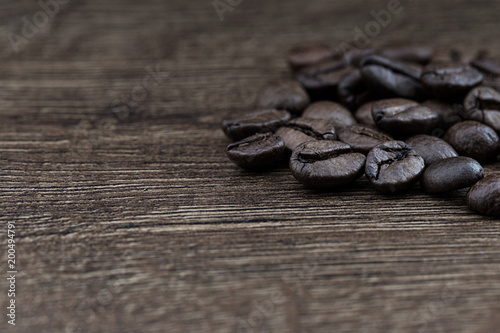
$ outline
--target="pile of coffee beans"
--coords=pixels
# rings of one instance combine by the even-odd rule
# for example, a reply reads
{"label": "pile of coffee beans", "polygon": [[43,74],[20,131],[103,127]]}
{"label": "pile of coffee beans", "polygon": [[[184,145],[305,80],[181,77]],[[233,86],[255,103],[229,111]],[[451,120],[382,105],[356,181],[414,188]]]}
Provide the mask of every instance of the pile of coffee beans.
{"label": "pile of coffee beans", "polygon": [[260,169],[272,167],[287,158],[292,175],[307,188],[329,189],[350,185],[364,174],[375,189],[386,194],[401,193],[420,181],[421,189],[428,193],[441,193],[467,188],[467,203],[469,208],[485,215],[500,216],[500,174],[485,175],[481,164],[498,162],[500,151],[500,63],[483,50],[469,59],[456,50],[436,50],[422,46],[397,46],[380,49],[353,50],[337,55],[329,46],[318,43],[309,43],[295,46],[288,53],[287,60],[292,76],[267,83],[258,95],[253,109],[243,114],[231,115],[221,123],[223,131],[234,142],[227,147],[227,154],[231,161],[244,169]]}

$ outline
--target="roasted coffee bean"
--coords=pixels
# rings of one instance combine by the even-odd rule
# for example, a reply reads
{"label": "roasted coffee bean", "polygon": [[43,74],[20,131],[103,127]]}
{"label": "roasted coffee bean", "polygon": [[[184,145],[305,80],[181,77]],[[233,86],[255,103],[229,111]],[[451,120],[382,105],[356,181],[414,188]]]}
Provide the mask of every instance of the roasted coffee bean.
{"label": "roasted coffee bean", "polygon": [[284,110],[268,109],[263,110],[258,110],[250,112],[227,119],[223,120],[222,124],[222,128],[225,134],[234,141],[243,139],[256,133],[271,132],[284,125],[291,117],[290,113]]}
{"label": "roasted coffee bean", "polygon": [[331,47],[325,44],[321,43],[315,43],[311,42],[298,45],[289,50],[287,59],[290,67],[294,70],[298,70],[304,67],[310,66],[326,60],[332,59],[335,55]]}
{"label": "roasted coffee bean", "polygon": [[474,184],[484,177],[484,171],[481,165],[473,159],[468,157],[459,156],[444,159],[434,163],[426,169],[422,176],[421,182],[421,186],[424,191],[428,193],[436,193],[447,192],[472,186]]}
{"label": "roasted coffee bean", "polygon": [[375,49],[364,48],[362,49],[353,49],[348,51],[344,53],[343,58],[348,64],[355,67],[359,67],[362,63],[363,59],[376,53]]}
{"label": "roasted coffee bean", "polygon": [[445,141],[437,137],[423,134],[405,139],[405,142],[413,149],[424,159],[426,166],[432,165],[434,163],[440,160],[458,156],[457,152]]}
{"label": "roasted coffee bean", "polygon": [[453,63],[460,62],[462,59],[462,55],[460,51],[456,49],[444,48],[440,48],[433,51],[433,54],[431,59],[431,63],[448,63],[452,62]]}
{"label": "roasted coffee bean", "polygon": [[286,124],[286,126],[279,128],[276,132],[283,140],[285,142],[285,146],[288,151],[291,151],[303,142],[318,140],[334,140],[337,138],[334,124],[325,120],[319,119],[301,117],[299,118],[293,119]]}
{"label": "roasted coffee bean", "polygon": [[229,138],[240,141],[228,146],[227,154],[233,162],[244,168],[257,169],[268,167],[292,153],[290,164],[293,176],[308,188],[333,188],[351,183],[365,172],[367,178],[376,189],[384,193],[396,193],[404,190],[420,179],[422,190],[431,193],[447,192],[472,186],[467,195],[469,207],[482,213],[500,217],[500,174],[493,179],[484,176],[484,171],[479,163],[500,159],[500,63],[484,51],[473,58],[470,54],[451,49],[432,50],[422,46],[392,46],[380,50],[364,49],[335,54],[329,45],[318,43],[305,43],[292,48],[286,58],[295,80],[280,80],[266,84],[256,99],[257,110],[238,116],[232,116],[222,122],[222,129]]}
{"label": "roasted coffee bean", "polygon": [[468,91],[474,87],[480,84],[483,79],[483,75],[476,69],[468,65],[457,63],[435,63],[426,66],[422,73],[421,80],[433,93],[438,98],[446,100],[461,100]]}
{"label": "roasted coffee bean", "polygon": [[420,67],[415,65],[411,66],[407,64],[379,56],[371,56],[366,58],[362,62],[362,66],[361,71],[363,78],[372,89],[381,97],[400,97],[409,98],[417,100],[421,100],[426,99],[429,95],[427,91],[420,81],[421,71]]}
{"label": "roasted coffee bean", "polygon": [[370,151],[367,157],[365,170],[366,176],[373,186],[379,191],[385,193],[396,193],[407,189],[419,179],[424,170],[425,166],[423,158],[417,154],[415,150],[402,141],[388,141],[377,146]]}
{"label": "roasted coffee bean", "polygon": [[453,126],[447,131],[444,139],[457,151],[459,155],[467,156],[475,159],[480,162],[486,162],[494,160],[497,156],[499,151],[499,137],[495,131],[490,127],[484,124],[474,121],[464,121]]}
{"label": "roasted coffee bean", "polygon": [[485,76],[482,82],[481,86],[490,87],[498,91],[500,91],[500,76]]}
{"label": "roasted coffee bean", "polygon": [[372,101],[364,104],[360,107],[357,110],[354,115],[358,122],[361,124],[372,126],[376,126],[375,120],[373,119],[372,112],[372,107],[375,102],[376,101]]}
{"label": "roasted coffee bean", "polygon": [[387,134],[375,129],[365,125],[353,125],[348,127],[344,128],[338,130],[338,140],[342,141],[350,145],[353,150],[364,154],[368,154],[371,149],[380,144],[384,142],[393,140],[393,138]]}
{"label": "roasted coffee bean", "polygon": [[[460,62],[463,64],[471,65],[471,62],[474,61],[475,58],[473,54],[468,51],[467,51],[463,53],[461,57]],[[471,67],[473,67],[472,65]]]}
{"label": "roasted coffee bean", "polygon": [[337,90],[338,97],[340,101],[350,109],[355,109],[364,103],[368,101],[374,97],[372,92],[368,86],[365,82],[362,77],[361,71],[358,68],[342,78],[338,85]]}
{"label": "roasted coffee bean", "polygon": [[257,98],[256,105],[259,108],[267,108],[284,109],[294,114],[301,114],[304,109],[308,106],[310,102],[308,94],[300,84],[294,80],[283,79],[271,82],[266,85],[259,94]]}
{"label": "roasted coffee bean", "polygon": [[349,146],[343,142],[323,140],[324,141],[312,141],[301,144],[293,151],[290,161],[290,168],[293,176],[306,187],[315,188],[332,188],[342,186],[350,183],[356,180],[363,174],[365,161],[365,155],[353,152]]}
{"label": "roasted coffee bean", "polygon": [[411,100],[398,98],[393,99],[388,99],[375,102],[372,107],[372,115],[378,127],[390,134],[404,137],[416,134],[429,133],[436,125],[439,119],[439,115],[434,111]]}
{"label": "roasted coffee bean", "polygon": [[463,105],[457,103],[453,104],[445,103],[441,101],[437,100],[429,100],[420,104],[438,113],[439,119],[435,130],[433,130],[432,135],[442,137],[447,129],[459,122],[463,121],[462,115],[463,113]]}
{"label": "roasted coffee bean", "polygon": [[500,76],[500,62],[490,59],[477,59],[473,61],[472,60],[471,65],[480,71],[485,75],[498,76]]}
{"label": "roasted coffee bean", "polygon": [[500,132],[500,93],[492,88],[486,87],[477,87],[470,91],[464,101],[464,114],[467,119],[478,121],[487,125]]}
{"label": "roasted coffee bean", "polygon": [[312,104],[306,109],[302,115],[302,117],[312,118],[317,119],[321,119],[332,122],[336,128],[346,127],[358,123],[350,111],[343,106],[337,103],[329,101],[319,101]]}
{"label": "roasted coffee bean", "polygon": [[498,91],[500,91],[500,76],[485,76],[481,85],[483,86],[490,87]]}
{"label": "roasted coffee bean", "polygon": [[484,77],[481,85],[484,86],[490,87],[500,92],[500,61],[491,58],[487,51],[481,51],[473,61],[471,61],[471,65],[477,69],[482,73]]}
{"label": "roasted coffee bean", "polygon": [[252,169],[264,168],[283,158],[285,149],[284,141],[279,137],[271,133],[261,133],[246,138],[240,141],[230,144],[227,148],[226,152],[231,161],[243,168]]}
{"label": "roasted coffee bean", "polygon": [[312,100],[335,100],[337,97],[337,88],[339,83],[343,77],[355,69],[346,60],[342,59],[340,60],[331,60],[320,63],[316,65],[304,68],[295,75],[295,79],[307,90]]}
{"label": "roasted coffee bean", "polygon": [[494,175],[489,175],[485,177],[470,188],[467,194],[467,203],[469,208],[485,215],[494,216],[500,216],[500,175],[496,174]]}
{"label": "roasted coffee bean", "polygon": [[471,63],[476,60],[487,60],[491,58],[491,54],[489,50],[485,49],[480,49],[476,51],[476,55],[474,59],[471,62]]}
{"label": "roasted coffee bean", "polygon": [[411,62],[420,64],[424,65],[430,62],[432,58],[433,52],[432,48],[427,47],[423,46],[413,46],[409,45],[407,46],[398,46],[386,47],[379,52],[381,56],[395,60],[406,62]]}

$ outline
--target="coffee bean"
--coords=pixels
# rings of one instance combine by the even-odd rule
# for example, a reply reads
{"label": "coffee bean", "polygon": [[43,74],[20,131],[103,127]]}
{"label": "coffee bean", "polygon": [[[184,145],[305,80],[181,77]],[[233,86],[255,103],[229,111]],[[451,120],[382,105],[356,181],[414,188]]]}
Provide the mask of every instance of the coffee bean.
{"label": "coffee bean", "polygon": [[458,156],[457,152],[445,141],[437,137],[423,134],[405,139],[405,142],[413,149],[424,159],[426,166],[431,165],[440,160]]}
{"label": "coffee bean", "polygon": [[467,203],[469,208],[485,215],[494,216],[500,216],[500,175],[496,174],[494,175],[489,175],[485,177],[470,188],[467,194]]}
{"label": "coffee bean", "polygon": [[463,105],[457,103],[453,104],[445,103],[441,101],[437,100],[429,100],[421,103],[421,105],[429,108],[437,113],[439,118],[438,122],[436,126],[436,131],[431,134],[439,137],[443,136],[446,130],[455,124],[459,122],[463,121],[462,115],[463,113]]}
{"label": "coffee bean", "polygon": [[491,56],[491,54],[489,50],[485,49],[479,49],[476,51],[476,55],[473,61],[476,60],[485,60],[490,58]]}
{"label": "coffee bean", "polygon": [[500,61],[497,60],[490,57],[489,51],[482,50],[484,51],[480,51],[476,57],[470,64],[477,69],[482,73],[484,77],[481,85],[483,86],[490,87],[500,92]]}
{"label": "coffee bean", "polygon": [[307,90],[312,100],[333,100],[337,98],[337,86],[343,77],[354,70],[354,68],[347,61],[343,60],[331,60],[320,63],[316,65],[304,68],[295,75],[295,79]]}
{"label": "coffee bean", "polygon": [[249,137],[229,145],[226,150],[227,155],[234,163],[243,168],[253,169],[264,168],[283,158],[285,148],[284,141],[279,137],[270,133],[261,133]]}
{"label": "coffee bean", "polygon": [[376,50],[367,48],[359,49],[354,48],[344,53],[343,59],[350,65],[355,67],[359,67],[362,63],[363,59],[376,53]]}
{"label": "coffee bean", "polygon": [[304,109],[308,106],[310,101],[307,93],[299,83],[293,80],[283,79],[268,83],[259,94],[257,98],[256,105],[259,108],[267,108],[284,109],[294,114],[301,114]]}
{"label": "coffee bean", "polygon": [[417,65],[411,66],[407,64],[379,56],[371,56],[363,59],[361,71],[363,78],[372,89],[378,93],[380,97],[403,97],[418,100],[422,100],[428,98],[428,92],[420,81],[421,72],[421,68]]}
{"label": "coffee bean", "polygon": [[387,134],[375,129],[365,125],[353,125],[346,128],[339,129],[337,134],[339,140],[349,144],[354,151],[359,152],[364,154],[368,154],[371,149],[380,144],[384,142],[393,140],[393,138]]}
{"label": "coffee bean", "polygon": [[398,98],[393,99],[388,99],[375,102],[372,107],[372,115],[378,127],[392,135],[401,136],[405,137],[411,135],[423,133],[429,133],[436,125],[439,119],[439,115],[434,111],[411,100]]}
{"label": "coffee bean", "polygon": [[446,100],[461,100],[468,91],[474,87],[480,84],[483,79],[483,75],[476,69],[468,65],[457,63],[435,63],[426,66],[422,73],[421,80],[433,93],[438,98]]}
{"label": "coffee bean", "polygon": [[494,160],[497,156],[499,151],[499,137],[495,131],[491,127],[475,121],[464,121],[453,126],[447,131],[444,139],[457,151],[459,155],[467,156],[475,159],[480,162],[486,162]]}
{"label": "coffee bean", "polygon": [[432,58],[433,52],[432,48],[427,47],[423,46],[414,46],[409,45],[405,46],[398,46],[386,47],[379,52],[381,56],[395,60],[406,62],[412,62],[425,65],[430,62]]}
{"label": "coffee bean", "polygon": [[496,91],[500,91],[500,76],[485,76],[481,85],[495,89]]}
{"label": "coffee bean", "polygon": [[372,107],[375,102],[376,101],[372,101],[364,104],[360,107],[357,110],[354,115],[358,122],[365,125],[373,126],[375,127],[376,125],[372,115]]}
{"label": "coffee bean", "polygon": [[312,104],[306,109],[302,115],[302,117],[312,118],[317,119],[321,119],[332,122],[336,128],[346,127],[358,123],[350,111],[343,106],[337,103],[329,101],[319,101]]}
{"label": "coffee bean", "polygon": [[319,119],[301,117],[299,118],[293,119],[287,123],[284,127],[279,128],[275,133],[282,138],[285,143],[285,147],[290,152],[303,142],[318,140],[334,140],[337,138],[334,124],[325,120]]}
{"label": "coffee bean", "polygon": [[462,55],[460,51],[456,49],[444,48],[440,48],[433,51],[433,54],[431,59],[431,63],[453,63],[460,62],[462,59]]}
{"label": "coffee bean", "polygon": [[473,61],[472,60],[471,65],[480,71],[485,75],[498,76],[500,76],[500,62],[490,59],[477,59]]}
{"label": "coffee bean", "polygon": [[365,172],[367,178],[378,191],[385,193],[397,193],[407,189],[420,179],[422,190],[431,193],[447,192],[472,186],[467,195],[469,207],[482,213],[500,217],[500,174],[493,180],[486,181],[481,163],[500,159],[500,62],[490,56],[489,52],[482,51],[474,58],[471,53],[462,53],[453,49],[439,49],[435,51],[425,46],[397,45],[378,50],[370,49],[354,49],[342,54],[333,52],[332,48],[322,43],[305,43],[290,49],[286,59],[295,80],[282,79],[266,84],[256,99],[256,110],[243,115],[234,115],[222,121],[222,129],[229,138],[240,141],[227,146],[227,155],[235,164],[248,169],[260,169],[269,167],[291,153],[290,166],[293,176],[307,187],[323,189],[339,187],[353,182]]}
{"label": "coffee bean", "polygon": [[478,121],[487,125],[500,132],[500,93],[492,88],[486,87],[477,87],[470,91],[464,101],[464,114],[467,119]]}
{"label": "coffee bean", "polygon": [[358,153],[354,153],[348,145],[339,141],[311,141],[299,145],[293,152],[290,161],[290,168],[293,176],[306,187],[315,188],[330,188],[342,186],[351,183],[360,177],[363,173],[365,161],[365,155]]}
{"label": "coffee bean", "polygon": [[337,94],[340,101],[350,109],[355,109],[364,103],[368,101],[373,98],[373,93],[363,79],[361,72],[358,68],[350,73],[344,76],[339,83],[337,89]]}
{"label": "coffee bean", "polygon": [[422,175],[421,186],[424,191],[428,193],[436,193],[447,192],[463,188],[470,187],[484,177],[484,171],[481,165],[473,159],[468,157],[459,156],[457,157],[452,157],[440,160],[429,166]]}
{"label": "coffee bean", "polygon": [[[466,51],[461,54],[461,58],[459,62],[460,62],[463,64],[471,65],[471,62],[474,61],[475,57],[470,51]],[[473,67],[472,65],[471,67]]]}
{"label": "coffee bean", "polygon": [[497,76],[485,76],[482,82],[481,86],[490,87],[498,91],[500,91],[500,76],[496,77]]}
{"label": "coffee bean", "polygon": [[287,59],[290,67],[295,71],[301,68],[313,65],[326,60],[334,58],[334,53],[331,47],[325,44],[321,43],[305,43],[296,46],[289,50]]}
{"label": "coffee bean", "polygon": [[424,170],[425,166],[423,158],[417,154],[415,150],[402,141],[389,141],[381,144],[372,149],[367,156],[365,173],[368,179],[376,190],[385,193],[396,193],[407,189],[419,179]]}
{"label": "coffee bean", "polygon": [[291,117],[290,113],[284,110],[268,109],[263,110],[258,110],[250,112],[227,119],[223,120],[222,124],[222,128],[225,134],[234,141],[242,139],[259,132],[272,132],[286,123]]}

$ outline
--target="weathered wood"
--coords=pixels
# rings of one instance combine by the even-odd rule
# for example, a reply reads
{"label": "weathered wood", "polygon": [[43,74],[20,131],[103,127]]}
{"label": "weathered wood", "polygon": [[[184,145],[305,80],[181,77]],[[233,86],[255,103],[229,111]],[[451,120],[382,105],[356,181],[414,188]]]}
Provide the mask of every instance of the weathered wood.
{"label": "weathered wood", "polygon": [[[4,313],[1,332],[477,332],[498,332],[500,303],[500,221],[475,214],[465,207],[464,190],[450,195],[432,196],[421,193],[418,188],[396,198],[377,194],[364,178],[350,189],[331,193],[304,190],[285,168],[263,173],[244,172],[229,162],[223,151],[228,142],[219,127],[224,114],[250,107],[257,91],[267,80],[288,75],[283,56],[287,48],[299,41],[316,40],[336,45],[353,42],[355,26],[363,29],[371,19],[370,12],[386,9],[388,1],[335,1],[241,2],[220,21],[211,1],[69,1],[16,54],[6,36],[0,52],[0,205],[5,245],[7,221],[15,221],[17,230],[16,328],[9,326]],[[470,55],[482,47],[500,55],[499,1],[440,1],[401,1],[402,11],[369,42],[373,47],[407,39],[437,47],[455,45]],[[0,3],[1,34],[22,34],[23,16],[31,20],[41,9],[37,1]],[[141,102],[128,113],[114,114],[110,108],[116,101],[126,100],[131,93]],[[152,70],[164,73],[143,99],[141,85]],[[8,305],[6,272],[0,282],[3,309]],[[486,166],[487,173],[500,172],[499,164]],[[6,253],[2,267],[7,271]]]}

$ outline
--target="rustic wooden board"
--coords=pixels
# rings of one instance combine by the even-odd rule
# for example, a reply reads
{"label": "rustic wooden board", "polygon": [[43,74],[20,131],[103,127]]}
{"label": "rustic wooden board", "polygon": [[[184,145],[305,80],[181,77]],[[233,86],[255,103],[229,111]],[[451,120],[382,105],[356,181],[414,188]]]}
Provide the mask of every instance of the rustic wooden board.
{"label": "rustic wooden board", "polygon": [[[307,40],[353,43],[355,27],[363,27],[373,19],[369,12],[386,9],[389,1],[242,1],[220,19],[211,1],[91,1],[70,0],[15,52],[7,37],[12,32],[22,36],[23,16],[30,20],[42,9],[35,1],[0,2],[1,32],[4,36],[0,69],[0,206],[5,246],[8,220],[17,225],[16,328],[8,324],[4,313],[0,332],[296,332],[498,332],[500,304],[500,221],[472,213],[464,206],[464,191],[444,196],[428,196],[415,189],[399,197],[381,196],[363,179],[350,189],[334,192],[305,191],[284,168],[262,173],[244,172],[230,163],[223,152],[228,142],[219,129],[220,120],[229,112],[251,106],[257,91],[267,80],[288,75],[283,56],[292,43]],[[470,55],[483,46],[500,56],[499,1],[401,1],[402,11],[369,42],[374,46],[409,40],[439,46],[455,45]],[[114,114],[109,107],[135,93],[136,105],[127,113]],[[150,70],[162,72],[144,94],[141,87]],[[0,282],[3,309],[8,305],[6,272]],[[487,173],[500,173],[499,164],[486,166]],[[7,271],[6,253],[2,267]]]}

